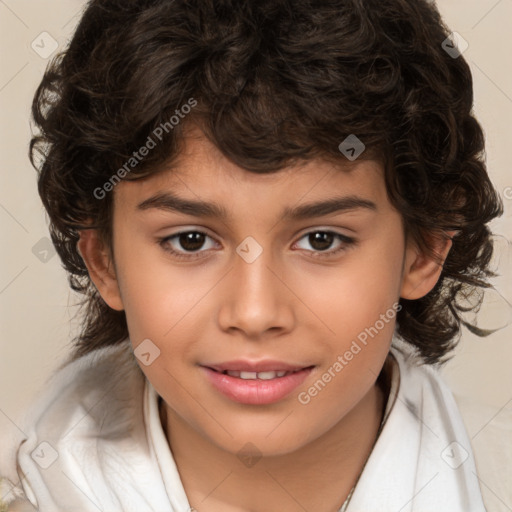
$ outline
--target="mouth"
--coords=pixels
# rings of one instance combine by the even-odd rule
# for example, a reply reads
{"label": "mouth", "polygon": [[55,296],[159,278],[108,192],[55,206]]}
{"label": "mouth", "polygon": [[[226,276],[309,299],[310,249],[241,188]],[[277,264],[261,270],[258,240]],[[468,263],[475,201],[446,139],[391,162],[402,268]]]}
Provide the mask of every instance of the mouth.
{"label": "mouth", "polygon": [[200,367],[208,380],[215,390],[231,400],[240,403],[246,404],[261,405],[274,403],[283,399],[304,382],[304,381],[314,369],[314,365],[306,366],[290,365],[278,362],[249,363],[240,361],[215,365],[204,365]]}
{"label": "mouth", "polygon": [[292,371],[280,370],[273,370],[256,372],[256,371],[225,370],[221,371],[211,368],[210,369],[219,373],[233,377],[245,380],[270,380],[285,377],[292,374],[308,369],[312,369],[314,367],[312,366],[304,368],[300,368]]}

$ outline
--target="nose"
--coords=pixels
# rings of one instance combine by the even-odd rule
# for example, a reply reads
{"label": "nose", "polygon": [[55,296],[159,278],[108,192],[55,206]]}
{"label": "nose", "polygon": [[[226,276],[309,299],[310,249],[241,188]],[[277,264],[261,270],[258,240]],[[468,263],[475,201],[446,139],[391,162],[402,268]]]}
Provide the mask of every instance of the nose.
{"label": "nose", "polygon": [[235,253],[233,267],[222,284],[222,299],[218,317],[219,327],[225,331],[241,331],[247,339],[261,340],[269,336],[276,336],[293,330],[296,320],[293,307],[294,296],[287,283],[271,260],[271,251],[263,251],[254,261],[249,262]]}

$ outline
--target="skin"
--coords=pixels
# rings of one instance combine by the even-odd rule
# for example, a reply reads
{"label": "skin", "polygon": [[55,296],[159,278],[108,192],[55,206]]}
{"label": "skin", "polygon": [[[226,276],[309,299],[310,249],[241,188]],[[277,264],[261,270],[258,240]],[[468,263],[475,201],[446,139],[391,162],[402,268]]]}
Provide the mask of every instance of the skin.
{"label": "skin", "polygon": [[[441,266],[420,252],[413,242],[404,240],[402,219],[387,198],[382,165],[375,161],[333,164],[317,159],[267,175],[252,174],[229,161],[194,127],[175,166],[141,181],[119,183],[114,192],[113,251],[102,244],[95,230],[82,231],[78,247],[100,294],[112,309],[125,310],[132,347],[149,338],[161,351],[150,366],[139,365],[164,402],[160,417],[190,503],[199,512],[337,511],[354,485],[375,440],[386,398],[375,381],[388,354],[395,324],[392,319],[306,406],[297,401],[297,393],[308,389],[350,346],[360,332],[371,326],[402,297],[415,300],[429,292],[440,277]],[[211,386],[197,365],[240,358],[257,359],[269,358],[315,368],[300,388],[275,404],[250,405],[233,402]],[[157,208],[137,209],[139,203],[161,192],[171,192],[184,198],[220,203],[227,211],[227,219],[203,217]],[[283,208],[330,199],[334,196],[356,196],[375,203],[376,209],[360,208],[299,220],[282,220]],[[247,236],[253,237],[264,250],[256,260],[248,264],[235,250]],[[162,239],[183,231],[205,231],[208,236],[192,251],[177,237],[162,243]],[[249,441],[263,458],[248,468],[236,454]],[[307,234],[330,231],[356,240],[351,244],[334,236],[325,250]],[[452,242],[438,241],[435,248],[444,260]],[[179,259],[164,249],[169,248],[199,258]]]}

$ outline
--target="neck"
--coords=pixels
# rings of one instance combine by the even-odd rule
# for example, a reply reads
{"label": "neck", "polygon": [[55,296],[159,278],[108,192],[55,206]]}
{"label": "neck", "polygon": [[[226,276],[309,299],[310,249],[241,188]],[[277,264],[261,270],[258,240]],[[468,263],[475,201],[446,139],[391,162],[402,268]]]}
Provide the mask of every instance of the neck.
{"label": "neck", "polygon": [[293,452],[283,455],[262,458],[255,464],[246,468],[240,461],[236,453],[231,453],[210,442],[189,426],[168,407],[162,408],[162,422],[190,504],[198,512],[266,512],[270,509],[302,512],[306,510],[337,512],[356,483],[378,435],[387,398],[387,394],[378,380],[359,403],[339,422],[321,437]]}

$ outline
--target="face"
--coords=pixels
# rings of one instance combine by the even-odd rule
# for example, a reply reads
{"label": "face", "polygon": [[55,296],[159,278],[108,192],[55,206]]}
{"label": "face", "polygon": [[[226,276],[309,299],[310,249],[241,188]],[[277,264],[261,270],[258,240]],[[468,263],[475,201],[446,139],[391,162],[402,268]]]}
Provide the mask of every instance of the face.
{"label": "face", "polygon": [[115,279],[104,278],[98,287],[111,307],[125,309],[132,348],[143,347],[147,364],[138,363],[159,395],[164,399],[168,413],[218,447],[235,453],[250,440],[265,455],[288,453],[310,443],[332,429],[362,400],[372,387],[388,353],[395,322],[397,300],[409,283],[406,271],[420,266],[416,253],[405,246],[401,217],[387,199],[382,166],[374,161],[357,161],[349,167],[316,160],[268,175],[255,175],[232,164],[196,130],[191,134],[176,166],[138,182],[121,181],[114,191],[113,244]]}

